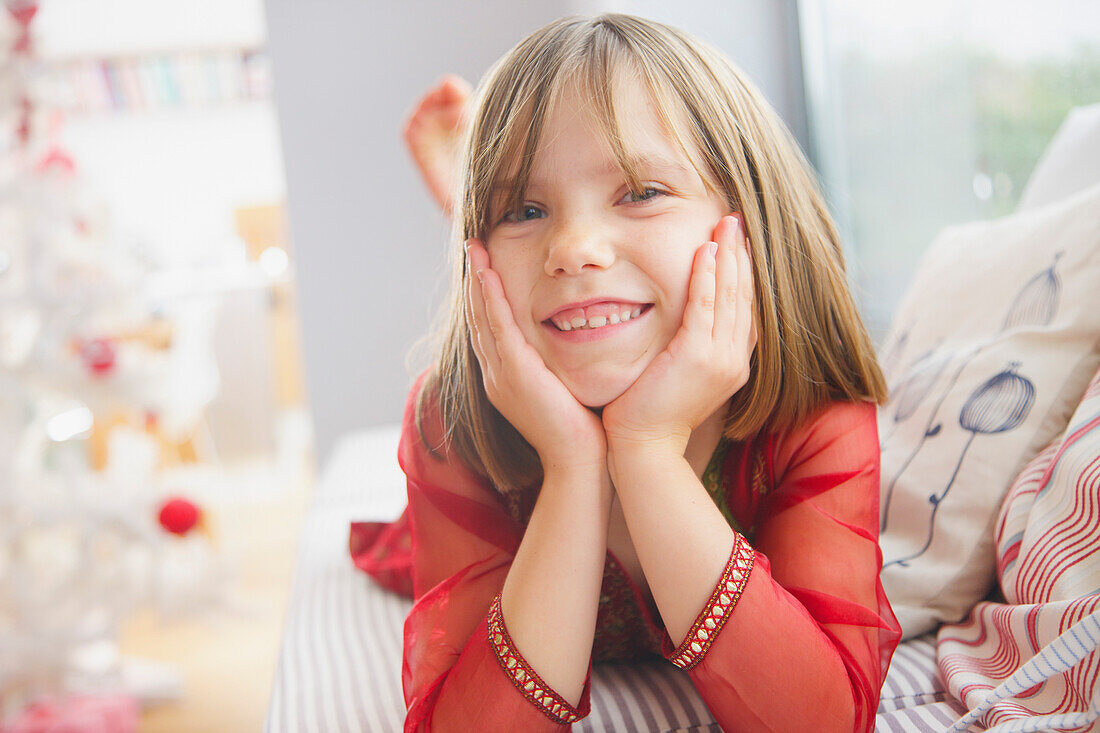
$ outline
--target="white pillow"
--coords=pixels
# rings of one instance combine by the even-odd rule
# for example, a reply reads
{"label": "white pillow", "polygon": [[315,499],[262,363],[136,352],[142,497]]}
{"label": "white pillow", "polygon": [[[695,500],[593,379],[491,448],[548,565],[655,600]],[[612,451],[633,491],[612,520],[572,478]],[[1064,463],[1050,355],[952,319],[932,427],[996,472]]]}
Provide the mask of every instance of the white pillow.
{"label": "white pillow", "polygon": [[927,632],[943,621],[957,622],[991,590],[995,580],[993,524],[1006,491],[1025,464],[1062,431],[1100,361],[1100,189],[1098,185],[1061,202],[996,220],[946,228],[921,259],[913,284],[896,315],[883,350],[883,368],[891,388],[891,401],[878,412],[882,447],[882,581],[907,638]]}
{"label": "white pillow", "polygon": [[1063,199],[1100,182],[1100,103],[1072,109],[1045,150],[1030,177],[1016,209],[1022,211],[1037,208]]}

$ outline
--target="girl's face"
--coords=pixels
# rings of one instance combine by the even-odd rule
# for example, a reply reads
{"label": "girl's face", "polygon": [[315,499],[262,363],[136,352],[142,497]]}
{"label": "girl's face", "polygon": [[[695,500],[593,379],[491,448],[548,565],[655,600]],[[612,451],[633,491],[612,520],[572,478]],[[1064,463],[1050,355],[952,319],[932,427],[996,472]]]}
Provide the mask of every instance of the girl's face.
{"label": "girl's face", "polygon": [[729,211],[724,199],[710,190],[659,121],[646,88],[636,82],[618,85],[615,101],[627,149],[634,159],[643,190],[632,192],[589,105],[576,91],[566,92],[546,118],[521,210],[509,213],[496,203],[486,244],[492,268],[499,274],[518,327],[549,368],[581,403],[594,408],[606,405],[629,388],[649,364],[665,348],[681,326],[694,252],[711,239],[717,221]]}

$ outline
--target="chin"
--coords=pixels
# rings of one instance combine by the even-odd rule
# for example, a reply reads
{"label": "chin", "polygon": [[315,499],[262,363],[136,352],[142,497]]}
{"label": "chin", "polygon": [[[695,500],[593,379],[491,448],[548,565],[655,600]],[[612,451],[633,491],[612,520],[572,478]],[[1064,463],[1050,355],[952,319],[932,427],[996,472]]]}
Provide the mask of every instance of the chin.
{"label": "chin", "polygon": [[577,400],[583,405],[590,408],[602,408],[611,403],[629,389],[636,379],[638,375],[617,373],[606,373],[604,374],[586,374],[582,377],[572,378],[564,380],[567,387]]}

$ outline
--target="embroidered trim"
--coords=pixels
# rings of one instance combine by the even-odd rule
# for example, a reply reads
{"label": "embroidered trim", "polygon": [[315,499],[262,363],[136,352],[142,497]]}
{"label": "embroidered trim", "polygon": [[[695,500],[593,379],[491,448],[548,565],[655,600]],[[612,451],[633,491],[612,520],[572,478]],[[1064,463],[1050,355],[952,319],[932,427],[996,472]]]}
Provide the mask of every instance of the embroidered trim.
{"label": "embroidered trim", "polygon": [[501,597],[498,593],[491,606],[488,617],[488,630],[489,640],[504,671],[508,674],[516,688],[554,722],[561,724],[572,724],[583,716],[563,698],[551,689],[529,665],[516,648],[505,627],[501,609]]}
{"label": "embroidered trim", "polygon": [[690,669],[700,662],[723,627],[743,591],[754,563],[754,551],[742,535],[737,533],[730,557],[712,595],[681,644],[668,658],[675,665],[683,669]]}

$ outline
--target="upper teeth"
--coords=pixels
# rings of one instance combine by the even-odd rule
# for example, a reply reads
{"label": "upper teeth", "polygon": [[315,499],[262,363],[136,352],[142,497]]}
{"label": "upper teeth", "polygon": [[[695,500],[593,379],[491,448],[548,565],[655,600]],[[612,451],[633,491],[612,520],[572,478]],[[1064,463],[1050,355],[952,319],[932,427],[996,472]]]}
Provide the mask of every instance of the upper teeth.
{"label": "upper teeth", "polygon": [[555,325],[562,331],[570,331],[570,330],[599,328],[609,324],[616,324],[630,320],[639,316],[642,310],[641,305],[630,310],[624,309],[617,313],[612,312],[608,315],[593,316],[589,318],[577,317],[567,320],[552,319]]}

